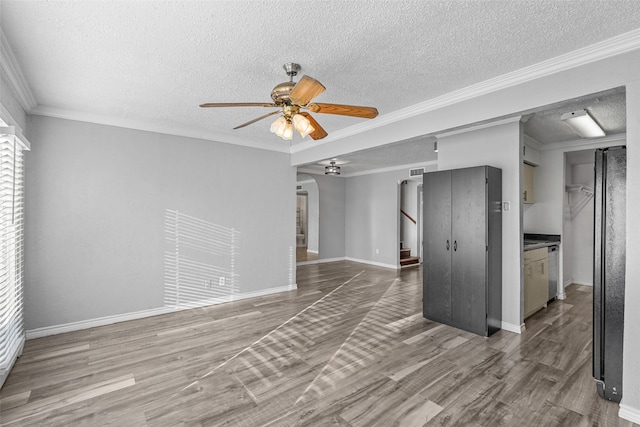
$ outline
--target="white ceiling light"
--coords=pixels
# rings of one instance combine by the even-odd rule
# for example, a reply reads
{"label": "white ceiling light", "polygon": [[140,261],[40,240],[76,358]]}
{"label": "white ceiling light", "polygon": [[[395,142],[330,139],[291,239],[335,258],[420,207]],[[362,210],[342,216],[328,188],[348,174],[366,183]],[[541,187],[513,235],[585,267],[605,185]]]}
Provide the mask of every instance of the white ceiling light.
{"label": "white ceiling light", "polygon": [[330,166],[326,166],[325,169],[325,174],[328,175],[340,175],[340,167],[338,166],[336,166],[336,162],[332,160],[331,162],[330,160]]}
{"label": "white ceiling light", "polygon": [[301,137],[304,138],[315,130],[307,118],[301,114],[295,114],[292,118],[293,125],[296,131],[300,133]]}
{"label": "white ceiling light", "polygon": [[293,137],[293,129],[300,133],[301,137],[304,138],[315,130],[308,119],[304,116],[300,114],[294,114],[290,119],[286,116],[282,116],[275,120],[270,127],[270,131],[280,137],[286,140],[291,140]]}
{"label": "white ceiling light", "polygon": [[593,138],[605,136],[605,133],[586,110],[577,110],[579,111],[570,112],[562,114],[561,119],[566,123],[577,133],[584,138]]}

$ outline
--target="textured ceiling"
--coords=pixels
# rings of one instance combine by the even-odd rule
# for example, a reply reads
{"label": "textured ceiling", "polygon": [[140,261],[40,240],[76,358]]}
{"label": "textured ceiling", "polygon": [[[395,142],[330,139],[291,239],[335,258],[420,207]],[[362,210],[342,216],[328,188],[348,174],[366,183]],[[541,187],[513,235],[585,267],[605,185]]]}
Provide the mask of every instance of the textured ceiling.
{"label": "textured ceiling", "polygon": [[378,170],[390,168],[400,165],[414,165],[418,167],[437,160],[437,154],[434,150],[434,143],[437,138],[430,136],[412,138],[412,139],[352,153],[336,158],[324,160],[319,162],[302,166],[297,169],[301,173],[306,173],[323,174],[325,166],[329,165],[331,160],[335,161],[337,165],[341,167],[341,176],[356,174],[367,171]]}
{"label": "textured ceiling", "polygon": [[564,102],[560,104],[546,107],[542,110],[534,113],[524,125],[524,133],[544,145],[576,140],[578,136],[567,124],[560,120],[563,113],[581,110],[587,110],[608,136],[626,132],[626,100],[624,88],[619,88],[614,90]]}
{"label": "textured ceiling", "polygon": [[[601,41],[640,27],[640,1],[327,1],[141,1],[0,1],[0,24],[37,101],[36,110],[100,118],[116,123],[145,123],[165,128],[186,129],[219,141],[249,143],[275,149],[287,143],[269,133],[270,118],[234,132],[232,127],[271,111],[265,108],[201,109],[196,106],[204,102],[269,102],[272,87],[287,79],[281,64],[292,61],[302,64],[303,72],[321,81],[328,88],[316,101],[374,106],[383,115]],[[316,119],[330,133],[365,121],[361,119],[317,114]]]}
{"label": "textured ceiling", "polygon": [[[617,88],[611,90],[538,108],[534,110],[520,112],[515,115],[522,115],[524,133],[545,147],[566,142],[581,139],[571,128],[560,119],[563,113],[585,109],[593,116],[608,136],[624,133],[626,128],[625,88]],[[405,141],[360,151],[310,164],[298,168],[299,172],[323,174],[325,166],[332,160],[341,166],[341,177],[368,171],[390,168],[400,165],[414,165],[425,164],[437,160],[437,154],[433,150],[436,137],[426,135]],[[567,159],[570,164],[576,164],[593,162],[593,150],[567,153]]]}

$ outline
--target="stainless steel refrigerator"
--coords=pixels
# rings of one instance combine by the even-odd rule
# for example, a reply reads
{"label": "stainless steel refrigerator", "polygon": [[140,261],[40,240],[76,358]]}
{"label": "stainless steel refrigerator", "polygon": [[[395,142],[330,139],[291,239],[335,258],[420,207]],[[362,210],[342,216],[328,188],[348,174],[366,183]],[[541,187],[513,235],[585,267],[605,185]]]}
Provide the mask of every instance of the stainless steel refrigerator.
{"label": "stainless steel refrigerator", "polygon": [[593,332],[593,375],[596,381],[597,392],[603,398],[620,403],[622,395],[622,365],[624,318],[625,268],[626,246],[625,240],[626,214],[626,147],[611,147],[597,150],[595,156],[594,223]]}

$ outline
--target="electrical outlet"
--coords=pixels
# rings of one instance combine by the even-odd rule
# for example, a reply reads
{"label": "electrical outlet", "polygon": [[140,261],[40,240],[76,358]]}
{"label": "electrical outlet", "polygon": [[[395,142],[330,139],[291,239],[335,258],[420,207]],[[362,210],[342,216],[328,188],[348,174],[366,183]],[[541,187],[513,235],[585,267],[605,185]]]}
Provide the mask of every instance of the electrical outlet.
{"label": "electrical outlet", "polygon": [[223,276],[219,278],[219,285],[220,287],[224,287],[226,282],[226,278]]}
{"label": "electrical outlet", "polygon": [[379,254],[379,250],[380,249],[376,248],[376,254]]}
{"label": "electrical outlet", "polygon": [[210,289],[212,286],[212,281],[210,280],[205,280],[204,283],[204,288],[206,289]]}

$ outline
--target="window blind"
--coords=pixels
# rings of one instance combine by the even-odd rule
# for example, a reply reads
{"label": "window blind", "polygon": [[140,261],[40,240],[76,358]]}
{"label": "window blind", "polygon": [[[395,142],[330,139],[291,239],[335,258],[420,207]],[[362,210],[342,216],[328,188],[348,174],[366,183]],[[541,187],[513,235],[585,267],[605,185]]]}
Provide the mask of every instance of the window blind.
{"label": "window blind", "polygon": [[24,213],[24,177],[23,148],[12,127],[0,127],[0,387],[3,385],[16,359],[21,353],[25,338],[23,315],[23,235]]}

